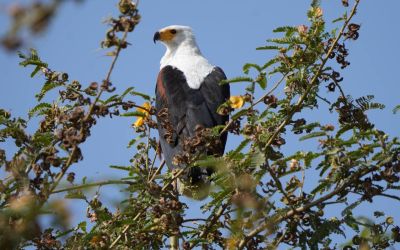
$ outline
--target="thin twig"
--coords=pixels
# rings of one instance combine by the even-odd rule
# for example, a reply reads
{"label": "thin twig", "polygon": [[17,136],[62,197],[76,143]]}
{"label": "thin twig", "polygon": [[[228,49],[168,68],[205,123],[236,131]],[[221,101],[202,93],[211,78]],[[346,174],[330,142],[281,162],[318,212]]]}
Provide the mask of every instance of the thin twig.
{"label": "thin twig", "polygon": [[134,184],[134,182],[123,180],[111,180],[107,181],[103,181],[91,183],[80,185],[70,187],[56,190],[53,191],[52,194],[64,192],[81,189],[98,186],[110,185],[117,184],[126,185],[130,185]]}
{"label": "thin twig", "polygon": [[282,234],[282,235],[274,245],[274,249],[277,249],[279,245],[282,241],[284,238],[287,231],[287,229],[285,229],[283,233]]}
{"label": "thin twig", "polygon": [[187,219],[183,220],[183,223],[193,222],[198,221],[208,221],[206,219],[200,218],[194,218],[192,219]]}
{"label": "thin twig", "polygon": [[184,168],[179,170],[172,178],[167,184],[165,184],[161,190],[161,191],[165,191],[168,187],[171,184],[182,174],[183,174],[186,169],[190,167],[188,166],[187,166]]}
{"label": "thin twig", "polygon": [[316,95],[316,97],[325,102],[329,105],[331,105],[331,102],[325,98],[320,96],[317,92]]}
{"label": "thin twig", "polygon": [[[177,231],[174,230],[174,234],[170,236],[170,250],[178,250],[179,248],[179,238],[180,232],[179,225],[177,225],[176,228]],[[173,186],[173,193],[176,200],[177,201],[179,201],[179,194],[177,186],[177,180],[175,179],[172,184]]]}
{"label": "thin twig", "polygon": [[[377,196],[381,196],[393,199],[400,201],[400,197],[398,196],[388,194],[382,193],[378,194],[375,195]],[[358,194],[356,195],[361,195],[361,196],[364,194],[357,192],[353,191],[350,193]]]}
{"label": "thin twig", "polygon": [[299,195],[300,197],[302,196],[305,180],[305,167],[302,167],[302,176],[301,185],[299,191]]}

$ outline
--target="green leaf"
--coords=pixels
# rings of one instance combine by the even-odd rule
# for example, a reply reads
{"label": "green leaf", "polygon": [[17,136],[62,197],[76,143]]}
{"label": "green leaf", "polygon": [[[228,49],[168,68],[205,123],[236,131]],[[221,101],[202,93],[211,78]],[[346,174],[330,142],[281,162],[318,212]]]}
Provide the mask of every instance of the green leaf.
{"label": "green leaf", "polygon": [[130,140],[127,146],[127,148],[131,148],[137,141],[139,139],[136,138],[131,140]]}
{"label": "green leaf", "polygon": [[146,100],[150,101],[151,99],[151,97],[150,96],[140,92],[132,91],[130,92],[129,93],[134,96],[139,96],[145,99]]}
{"label": "green leaf", "polygon": [[331,186],[331,183],[328,181],[321,181],[321,183],[315,188],[311,191],[311,195],[312,194],[314,195],[318,193],[322,193],[326,190],[330,188],[329,187]]}
{"label": "green leaf", "polygon": [[235,78],[224,80],[220,82],[220,85],[228,84],[230,83],[247,82],[254,82],[254,80],[252,78],[248,77],[235,77]]}
{"label": "green leaf", "polygon": [[55,88],[59,87],[63,85],[62,83],[53,82],[47,81],[43,86],[39,94],[36,95],[37,100],[40,101],[41,101],[46,94],[46,93]]}
{"label": "green leaf", "polygon": [[353,216],[346,216],[344,219],[344,221],[346,224],[347,225],[351,228],[357,232],[359,232],[359,227],[357,222]]}
{"label": "green leaf", "polygon": [[124,97],[128,94],[134,90],[134,87],[129,87],[120,95],[121,99],[122,101]]}
{"label": "green leaf", "polygon": [[82,191],[80,190],[76,191],[69,191],[65,196],[66,199],[80,199],[85,200],[86,198]]}
{"label": "green leaf", "polygon": [[269,45],[265,46],[257,47],[256,50],[279,50],[283,47],[272,45]]}
{"label": "green leaf", "polygon": [[18,64],[21,66],[26,67],[30,65],[36,66],[31,74],[31,77],[34,77],[39,71],[42,67],[47,68],[48,66],[48,64],[44,62],[42,62],[36,50],[34,49],[30,49],[30,55],[25,55],[21,52],[18,52],[18,56],[22,59],[25,59]]}
{"label": "green leaf", "polygon": [[262,165],[266,162],[266,157],[264,153],[262,152],[257,148],[252,152],[248,153],[250,154],[251,162],[251,164],[250,165],[254,167],[258,167]]}
{"label": "green leaf", "polygon": [[353,125],[349,125],[347,124],[343,126],[338,130],[338,132],[336,134],[336,138],[338,138],[345,133],[353,128]]}
{"label": "green leaf", "polygon": [[104,104],[109,104],[111,102],[119,100],[119,95],[115,94],[115,95],[110,96],[108,99],[102,102]]}
{"label": "green leaf", "polygon": [[361,201],[363,200],[358,200],[360,201],[357,201],[353,203],[348,206],[342,211],[341,215],[344,216],[351,214],[353,209],[354,209],[363,202]]}
{"label": "green leaf", "polygon": [[276,58],[274,58],[270,60],[265,64],[264,64],[262,68],[263,70],[266,69],[272,65],[278,62],[278,59]]}
{"label": "green leaf", "polygon": [[374,97],[373,95],[366,95],[368,96],[363,96],[359,98],[358,97],[355,101],[360,109],[364,112],[368,110],[375,109],[384,109],[385,107],[385,105],[380,103],[375,103],[371,101],[375,98]]}
{"label": "green leaf", "polygon": [[284,32],[289,33],[287,32],[291,33],[297,31],[297,28],[292,26],[281,26],[283,27],[279,27],[273,30],[274,33],[279,33]]}
{"label": "green leaf", "polygon": [[243,68],[243,72],[246,74],[248,74],[250,69],[253,68],[257,70],[259,72],[263,71],[262,70],[262,69],[259,65],[251,63],[248,63],[244,65]]}
{"label": "green leaf", "polygon": [[284,38],[280,38],[268,39],[267,41],[272,43],[281,44],[295,45],[296,44],[304,44],[304,41],[297,37],[282,37]]}
{"label": "green leaf", "polygon": [[242,116],[246,114],[248,112],[247,109],[243,109],[239,111],[233,115],[232,114],[232,118],[230,119],[234,120],[237,119]]}
{"label": "green leaf", "polygon": [[322,155],[319,153],[307,152],[304,157],[304,163],[306,167],[310,167],[311,166],[312,160],[313,160],[319,157],[320,156]]}
{"label": "green leaf", "polygon": [[327,132],[320,131],[322,132],[314,132],[301,137],[299,140],[302,141],[312,138],[324,136],[328,135],[325,133]]}
{"label": "green leaf", "polygon": [[40,66],[36,66],[34,70],[33,71],[30,76],[31,76],[32,79],[40,70],[42,68]]}
{"label": "green leaf", "polygon": [[132,111],[134,112],[129,112],[119,115],[125,117],[130,117],[134,116],[139,117],[145,117],[145,114],[143,112],[137,111]]}
{"label": "green leaf", "polygon": [[335,19],[331,22],[333,23],[340,22],[338,21],[343,21],[346,19],[344,17],[340,17]]}
{"label": "green leaf", "polygon": [[35,107],[30,110],[29,110],[28,114],[29,118],[32,118],[34,116],[41,115],[48,111],[48,110],[52,108],[52,105],[48,103],[39,103],[39,104],[35,106]]}
{"label": "green leaf", "polygon": [[87,231],[87,223],[86,221],[82,221],[84,222],[80,222],[77,226],[76,229],[80,229],[84,232],[86,233]]}
{"label": "green leaf", "polygon": [[266,73],[262,73],[258,76],[257,81],[257,82],[262,89],[265,90],[265,89],[267,85],[267,80],[265,74]]}
{"label": "green leaf", "polygon": [[400,105],[397,105],[393,110],[393,114],[396,114],[400,109]]}
{"label": "green leaf", "polygon": [[306,130],[312,131],[313,130],[316,128],[321,127],[320,123],[316,122],[314,122],[312,123],[306,124],[295,128],[294,130],[293,128],[293,131]]}
{"label": "green leaf", "polygon": [[232,157],[241,152],[251,141],[250,139],[246,139],[244,140],[243,140],[235,150],[230,153],[230,154]]}
{"label": "green leaf", "polygon": [[320,6],[320,2],[322,1],[318,0],[312,0],[311,6],[313,7],[317,7]]}
{"label": "green leaf", "polygon": [[115,169],[127,171],[131,171],[132,169],[132,167],[128,166],[121,166],[111,165],[110,168]]}
{"label": "green leaf", "polygon": [[208,156],[204,158],[199,160],[194,163],[195,166],[206,167],[217,167],[218,165],[218,169],[222,166],[226,166],[226,161],[221,157]]}
{"label": "green leaf", "polygon": [[50,132],[43,133],[37,132],[36,132],[33,137],[32,140],[38,147],[44,147],[51,146],[49,145],[53,142],[54,136],[54,134]]}

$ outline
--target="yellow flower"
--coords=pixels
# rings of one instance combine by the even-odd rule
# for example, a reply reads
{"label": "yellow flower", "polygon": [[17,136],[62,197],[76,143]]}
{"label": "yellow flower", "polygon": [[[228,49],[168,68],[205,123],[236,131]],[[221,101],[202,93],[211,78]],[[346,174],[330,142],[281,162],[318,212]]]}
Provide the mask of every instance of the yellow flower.
{"label": "yellow flower", "polygon": [[244,103],[243,97],[241,96],[231,96],[229,100],[230,104],[230,107],[234,109],[238,109],[242,107]]}
{"label": "yellow flower", "polygon": [[145,102],[142,106],[137,108],[137,111],[141,112],[144,115],[138,117],[134,124],[134,127],[139,127],[143,125],[145,120],[150,115],[151,105],[149,102]]}
{"label": "yellow flower", "polygon": [[144,124],[144,120],[143,117],[138,117],[134,124],[134,127],[139,127],[143,125]]}
{"label": "yellow flower", "polygon": [[145,102],[142,106],[137,108],[137,111],[143,112],[142,113],[146,116],[144,117],[148,117],[150,113],[151,108],[151,104],[149,102]]}

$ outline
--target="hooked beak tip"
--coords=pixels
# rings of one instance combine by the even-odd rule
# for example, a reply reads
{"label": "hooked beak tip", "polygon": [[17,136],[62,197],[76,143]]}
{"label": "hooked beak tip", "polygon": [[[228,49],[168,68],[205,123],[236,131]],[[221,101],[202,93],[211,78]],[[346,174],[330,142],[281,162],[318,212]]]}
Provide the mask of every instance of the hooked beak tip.
{"label": "hooked beak tip", "polygon": [[160,41],[160,34],[161,33],[157,32],[154,34],[153,41],[155,44],[159,39]]}

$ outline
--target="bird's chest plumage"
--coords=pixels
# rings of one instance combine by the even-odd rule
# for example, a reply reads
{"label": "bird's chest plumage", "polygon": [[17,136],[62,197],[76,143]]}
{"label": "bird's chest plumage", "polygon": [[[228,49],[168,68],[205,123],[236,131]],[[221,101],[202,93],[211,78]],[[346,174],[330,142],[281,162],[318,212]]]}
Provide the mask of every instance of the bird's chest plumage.
{"label": "bird's chest plumage", "polygon": [[201,54],[193,53],[181,53],[175,52],[177,53],[166,54],[163,58],[161,62],[161,68],[168,66],[170,66],[182,72],[188,86],[193,89],[199,89],[202,83],[207,76],[211,73],[214,68],[214,66],[209,63]]}

